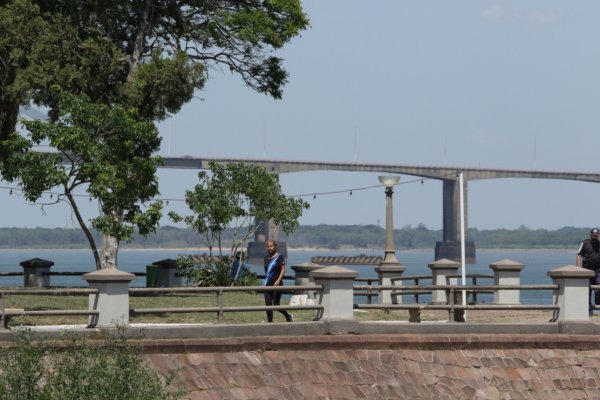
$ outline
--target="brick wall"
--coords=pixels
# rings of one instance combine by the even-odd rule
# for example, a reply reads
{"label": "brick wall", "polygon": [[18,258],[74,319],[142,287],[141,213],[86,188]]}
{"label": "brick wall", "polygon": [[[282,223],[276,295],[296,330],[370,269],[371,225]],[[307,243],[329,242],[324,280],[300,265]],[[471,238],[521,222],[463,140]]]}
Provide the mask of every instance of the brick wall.
{"label": "brick wall", "polygon": [[189,399],[301,399],[312,398],[335,399],[367,398],[372,399],[546,399],[600,399],[600,340],[595,335],[492,335],[458,335],[335,335],[302,337],[259,337],[189,340],[145,341],[146,357],[160,372],[176,371],[175,385],[189,389]]}

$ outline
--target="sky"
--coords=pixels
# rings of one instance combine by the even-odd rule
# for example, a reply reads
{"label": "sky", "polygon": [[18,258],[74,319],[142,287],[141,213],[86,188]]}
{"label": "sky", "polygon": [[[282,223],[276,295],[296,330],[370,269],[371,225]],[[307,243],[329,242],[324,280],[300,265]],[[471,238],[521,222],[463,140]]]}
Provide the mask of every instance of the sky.
{"label": "sky", "polygon": [[[226,71],[212,70],[206,87],[177,114],[158,124],[163,140],[160,154],[174,156],[262,158],[453,166],[599,172],[600,129],[600,45],[600,2],[589,0],[571,2],[548,0],[489,1],[307,0],[302,3],[312,25],[279,52],[290,75],[282,100],[275,100],[246,88],[240,78]],[[593,211],[600,194],[599,184],[556,180],[500,179],[468,182],[468,226],[480,229],[512,228],[555,229],[565,226],[600,226],[600,216]],[[305,195],[311,207],[301,217],[300,224],[385,224],[385,196],[382,188],[356,189],[378,185],[377,173],[306,172],[280,175],[281,186],[287,195]],[[394,193],[394,227],[423,224],[437,230],[442,226],[442,182],[403,176]],[[0,207],[0,227],[72,227],[77,225],[67,206],[28,205],[20,196],[1,191],[0,196],[7,207]],[[161,196],[172,199],[165,210],[186,213],[185,204],[180,200],[197,182],[196,170],[160,170]],[[85,206],[90,219],[98,213],[94,203]],[[165,217],[160,225],[174,225]]]}

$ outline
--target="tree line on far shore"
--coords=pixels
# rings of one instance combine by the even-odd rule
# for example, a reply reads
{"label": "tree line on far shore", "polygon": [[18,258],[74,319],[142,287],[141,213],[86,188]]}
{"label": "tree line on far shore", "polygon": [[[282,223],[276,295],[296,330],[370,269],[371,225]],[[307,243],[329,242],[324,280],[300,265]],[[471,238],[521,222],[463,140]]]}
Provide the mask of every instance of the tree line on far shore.
{"label": "tree line on far shore", "polygon": [[[385,228],[375,225],[324,225],[301,225],[291,236],[281,235],[279,240],[287,243],[288,248],[323,248],[332,249],[355,248],[383,248],[385,243]],[[472,228],[468,230],[468,240],[473,240],[479,248],[574,248],[584,239],[589,236],[589,228],[565,227],[556,230],[532,229],[522,226],[516,229],[499,229],[483,230]],[[79,228],[0,228],[0,249],[45,248],[68,249],[89,247],[88,242]],[[169,226],[158,228],[157,232],[146,237],[137,236],[129,243],[124,244],[123,248],[186,248],[203,247],[202,240],[192,229]],[[396,249],[433,248],[436,242],[442,240],[442,229],[429,229],[424,225],[420,224],[416,226],[408,225],[394,231]],[[224,241],[231,240],[230,232],[225,231],[223,237]],[[93,234],[100,236],[99,232],[93,231]]]}

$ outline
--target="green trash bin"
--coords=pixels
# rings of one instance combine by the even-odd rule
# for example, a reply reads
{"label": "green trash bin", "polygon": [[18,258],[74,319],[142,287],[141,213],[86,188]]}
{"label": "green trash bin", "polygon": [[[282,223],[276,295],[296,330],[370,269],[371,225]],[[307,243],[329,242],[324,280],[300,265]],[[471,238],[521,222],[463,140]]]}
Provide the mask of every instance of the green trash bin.
{"label": "green trash bin", "polygon": [[159,281],[160,267],[156,265],[147,265],[146,268],[146,287],[149,288],[154,288],[159,287]]}

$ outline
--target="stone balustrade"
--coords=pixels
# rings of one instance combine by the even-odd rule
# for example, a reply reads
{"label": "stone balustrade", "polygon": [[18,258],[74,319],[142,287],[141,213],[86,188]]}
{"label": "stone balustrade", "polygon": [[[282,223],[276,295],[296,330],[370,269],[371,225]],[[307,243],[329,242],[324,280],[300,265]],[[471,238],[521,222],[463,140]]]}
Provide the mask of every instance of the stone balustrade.
{"label": "stone balustrade", "polygon": [[[316,293],[312,291],[306,294],[314,303],[324,306],[321,317],[322,320],[353,320],[354,282],[358,272],[338,266],[326,267],[310,263],[305,263],[292,266],[296,274],[296,285],[322,285],[323,291]],[[100,312],[96,325],[105,326],[117,323],[128,325],[129,307],[129,297],[128,288],[135,275],[117,270],[104,270],[86,274],[81,277],[88,282],[90,287],[99,289],[99,294],[90,296],[89,306],[91,310],[96,310]],[[574,266],[565,266],[548,271],[548,275],[559,288],[553,292],[553,304],[559,306],[555,320],[561,322],[576,321],[589,321],[588,310],[588,296],[589,278],[593,272]],[[520,290],[514,287],[520,285],[520,273],[524,269],[524,265],[511,260],[502,260],[489,264],[494,273],[494,295],[493,304],[510,306],[520,304]],[[50,269],[54,264],[51,260],[32,259],[20,263],[24,270],[24,286],[46,287],[50,286]],[[460,264],[454,261],[442,259],[428,265],[432,272],[432,285],[457,285],[456,277]],[[157,263],[162,273],[159,287],[180,286],[180,278],[175,275],[175,263],[165,260]],[[431,305],[448,304],[446,289],[432,290]],[[402,274],[404,267],[398,269],[378,271],[380,284],[386,284],[390,277]],[[379,306],[390,304],[397,306],[401,305],[402,301],[396,301],[388,296],[380,296]],[[500,288],[509,285],[508,289]]]}

